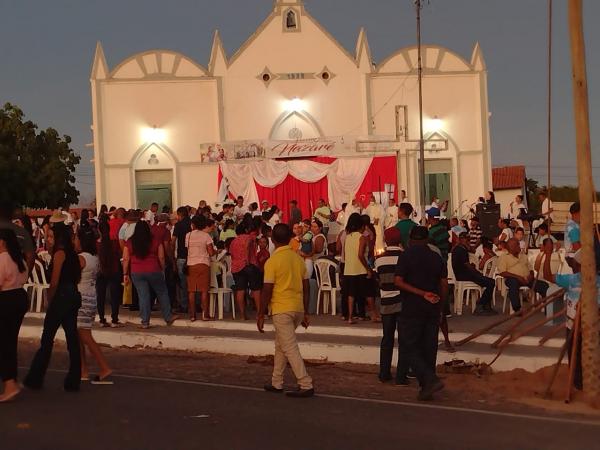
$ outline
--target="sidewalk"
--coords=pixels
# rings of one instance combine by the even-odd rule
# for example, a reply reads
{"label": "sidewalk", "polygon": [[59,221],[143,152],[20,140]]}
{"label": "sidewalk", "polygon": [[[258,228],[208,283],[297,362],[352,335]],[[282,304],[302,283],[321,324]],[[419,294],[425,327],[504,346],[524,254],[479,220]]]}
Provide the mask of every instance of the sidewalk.
{"label": "sidewalk", "polygon": [[[211,352],[238,355],[269,355],[273,353],[273,338],[272,325],[266,322],[264,336],[258,332],[254,321],[239,321],[227,320],[208,322],[197,321],[192,323],[185,319],[177,320],[173,327],[167,327],[157,314],[153,314],[152,328],[145,330],[138,329],[139,317],[134,313],[123,309],[119,317],[127,326],[117,329],[94,327],[94,336],[99,343],[115,347],[146,347],[156,349],[179,350],[195,352]],[[365,322],[352,326],[345,325],[339,317],[321,315],[312,317],[312,323],[308,330],[298,329],[301,352],[306,359],[365,364],[379,364],[379,344],[381,337],[381,324]],[[529,336],[523,337],[509,346],[493,366],[494,371],[505,371],[517,368],[533,371],[555,363],[564,340],[560,332],[558,337],[551,339],[542,347],[537,344],[546,331],[546,326]],[[441,345],[438,355],[438,364],[455,359],[476,362],[489,363],[498,352],[490,346],[502,332],[511,326],[514,320],[502,325],[472,342],[458,348],[456,353],[448,353]],[[450,339],[454,343],[495,320],[499,317],[476,317],[464,315],[449,319]],[[24,322],[20,336],[24,338],[40,338],[43,314],[29,313]],[[59,332],[57,339],[64,340],[63,332]]]}

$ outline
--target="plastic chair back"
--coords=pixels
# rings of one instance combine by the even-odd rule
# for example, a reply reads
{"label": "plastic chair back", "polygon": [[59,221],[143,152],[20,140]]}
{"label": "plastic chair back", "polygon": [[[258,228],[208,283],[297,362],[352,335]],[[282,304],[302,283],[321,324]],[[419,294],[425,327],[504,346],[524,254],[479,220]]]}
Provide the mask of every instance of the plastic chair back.
{"label": "plastic chair back", "polygon": [[339,272],[339,266],[333,262],[328,259],[323,258],[321,259],[317,259],[314,264],[316,271],[317,282],[320,287],[339,287],[337,282],[337,278],[332,278],[332,270],[333,268],[333,273],[338,274]]}
{"label": "plastic chair back", "polygon": [[496,270],[498,257],[494,257],[492,258],[491,258],[484,264],[483,271],[482,270],[483,275],[487,277],[492,278],[494,277]]}
{"label": "plastic chair back", "polygon": [[40,261],[36,259],[35,261],[35,265],[34,272],[39,272],[39,281],[41,281],[41,284],[45,284],[44,285],[48,284],[46,280],[46,277],[44,265]]}

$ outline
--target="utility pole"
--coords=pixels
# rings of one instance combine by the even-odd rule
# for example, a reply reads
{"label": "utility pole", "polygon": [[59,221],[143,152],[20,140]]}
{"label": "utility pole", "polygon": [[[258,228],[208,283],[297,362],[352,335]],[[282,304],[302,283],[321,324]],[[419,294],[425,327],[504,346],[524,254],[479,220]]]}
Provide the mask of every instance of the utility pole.
{"label": "utility pole", "polygon": [[599,408],[600,404],[600,328],[597,299],[596,270],[594,243],[593,203],[595,194],[593,188],[588,100],[584,33],[583,35],[582,0],[569,0],[568,13],[572,68],[572,80],[576,137],[577,166],[579,186],[581,241],[581,274],[582,286],[580,298],[581,308],[583,381],[585,401]]}
{"label": "utility pole", "polygon": [[552,135],[552,14],[553,0],[548,0],[548,82],[547,103],[548,101],[547,110],[547,186],[548,196],[550,199],[551,183],[551,157],[552,141],[551,143]]}
{"label": "utility pole", "polygon": [[423,119],[422,83],[422,60],[421,37],[421,11],[422,7],[421,0],[415,0],[417,28],[418,72],[418,91],[419,113],[419,178],[418,176],[419,184],[421,215],[424,219],[425,213],[426,202],[425,175],[425,161],[424,142]]}

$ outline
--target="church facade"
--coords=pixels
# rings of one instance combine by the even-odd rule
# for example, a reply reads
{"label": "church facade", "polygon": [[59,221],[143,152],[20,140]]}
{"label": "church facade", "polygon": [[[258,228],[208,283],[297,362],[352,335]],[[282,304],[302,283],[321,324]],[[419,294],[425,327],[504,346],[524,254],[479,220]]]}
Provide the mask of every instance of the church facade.
{"label": "church facade", "polygon": [[[302,0],[275,0],[271,14],[233,55],[226,55],[218,31],[214,35],[210,59],[206,67],[173,50],[152,50],[132,55],[111,69],[107,65],[101,44],[97,45],[91,76],[94,156],[97,204],[146,208],[151,200],[174,207],[185,204],[196,205],[200,199],[218,203],[220,163],[247,164],[261,159],[324,156],[335,158],[363,158],[395,154],[397,178],[394,191],[405,190],[415,204],[419,197],[418,169],[419,123],[417,76],[417,50],[414,46],[399,49],[377,64],[373,62],[365,30],[360,30],[354,52],[346,51],[307,11]],[[463,208],[463,200],[471,202],[491,188],[490,141],[486,67],[479,44],[475,44],[470,61],[441,46],[423,46],[423,100],[425,144],[426,195],[450,201],[450,211]]]}

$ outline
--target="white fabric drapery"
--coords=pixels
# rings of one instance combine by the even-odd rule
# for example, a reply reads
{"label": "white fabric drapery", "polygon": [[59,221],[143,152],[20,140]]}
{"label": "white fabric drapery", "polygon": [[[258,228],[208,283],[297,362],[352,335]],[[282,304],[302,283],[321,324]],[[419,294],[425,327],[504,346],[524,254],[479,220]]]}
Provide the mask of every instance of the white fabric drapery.
{"label": "white fabric drapery", "polygon": [[259,201],[255,183],[265,187],[275,187],[284,181],[288,174],[301,181],[308,183],[316,182],[324,177],[328,178],[328,189],[329,203],[333,209],[340,209],[343,202],[347,202],[354,197],[361,185],[372,162],[372,158],[345,158],[336,160],[330,164],[325,164],[307,160],[285,161],[280,161],[269,159],[244,163],[229,163],[223,160],[219,163],[223,176],[229,184],[229,191],[236,196],[242,195],[248,204]]}

